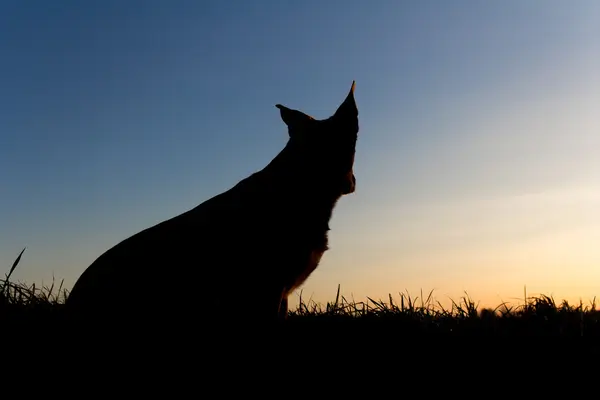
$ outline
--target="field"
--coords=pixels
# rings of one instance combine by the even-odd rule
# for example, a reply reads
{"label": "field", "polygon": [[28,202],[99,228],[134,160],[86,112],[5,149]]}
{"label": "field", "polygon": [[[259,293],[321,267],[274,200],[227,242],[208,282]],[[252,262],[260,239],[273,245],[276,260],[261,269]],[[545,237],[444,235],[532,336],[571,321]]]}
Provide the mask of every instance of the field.
{"label": "field", "polygon": [[[558,302],[550,296],[524,297],[522,304],[516,305],[501,304],[494,309],[482,308],[466,294],[448,309],[434,302],[431,293],[414,298],[401,294],[399,302],[394,302],[391,294],[385,301],[368,298],[366,302],[349,301],[340,295],[339,287],[333,300],[324,304],[305,302],[301,297],[297,308],[289,311],[288,324],[292,326],[320,324],[385,326],[403,334],[436,334],[456,336],[522,336],[600,337],[600,311],[596,306],[595,299],[589,304],[582,303],[573,305],[565,301]],[[8,319],[50,321],[61,313],[68,292],[60,283],[42,287],[11,281],[10,277],[19,263],[19,256],[4,279],[0,280],[0,323]]]}

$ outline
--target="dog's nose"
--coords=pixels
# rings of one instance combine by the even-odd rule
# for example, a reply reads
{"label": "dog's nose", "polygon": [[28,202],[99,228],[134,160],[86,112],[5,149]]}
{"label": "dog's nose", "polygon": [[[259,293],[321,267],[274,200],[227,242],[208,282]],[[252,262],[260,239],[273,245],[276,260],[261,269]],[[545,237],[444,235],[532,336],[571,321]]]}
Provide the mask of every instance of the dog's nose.
{"label": "dog's nose", "polygon": [[347,186],[348,187],[344,188],[344,194],[350,194],[354,192],[356,187],[356,179],[353,173],[349,181],[347,181]]}

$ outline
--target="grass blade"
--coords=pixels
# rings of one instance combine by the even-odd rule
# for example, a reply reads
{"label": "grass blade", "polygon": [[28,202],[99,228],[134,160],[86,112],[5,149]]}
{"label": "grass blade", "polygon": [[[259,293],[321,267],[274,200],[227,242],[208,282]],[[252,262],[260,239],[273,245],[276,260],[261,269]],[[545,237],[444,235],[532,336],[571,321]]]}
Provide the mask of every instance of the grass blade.
{"label": "grass blade", "polygon": [[20,261],[22,255],[26,248],[26,246],[21,252],[17,258],[14,262],[7,276],[6,277],[6,281],[8,282],[10,277],[18,264]]}

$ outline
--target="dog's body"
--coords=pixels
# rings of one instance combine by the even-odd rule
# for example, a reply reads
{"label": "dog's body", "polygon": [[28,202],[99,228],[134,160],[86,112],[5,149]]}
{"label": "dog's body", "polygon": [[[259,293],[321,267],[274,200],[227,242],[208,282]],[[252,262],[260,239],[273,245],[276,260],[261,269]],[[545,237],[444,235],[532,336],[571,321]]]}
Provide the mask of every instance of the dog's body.
{"label": "dog's body", "polygon": [[253,319],[265,321],[287,315],[287,296],[305,281],[318,265],[323,254],[327,249],[329,222],[336,203],[341,196],[354,191],[355,181],[353,170],[355,144],[358,131],[358,113],[353,95],[354,82],[349,95],[333,116],[325,120],[315,120],[301,112],[277,105],[288,128],[290,139],[284,149],[262,170],[249,176],[227,191],[216,196],[180,215],[140,232],[118,244],[103,254],[87,268],[73,287],[65,305],[72,315],[83,316],[90,320],[116,319],[134,321],[182,318],[221,320]]}

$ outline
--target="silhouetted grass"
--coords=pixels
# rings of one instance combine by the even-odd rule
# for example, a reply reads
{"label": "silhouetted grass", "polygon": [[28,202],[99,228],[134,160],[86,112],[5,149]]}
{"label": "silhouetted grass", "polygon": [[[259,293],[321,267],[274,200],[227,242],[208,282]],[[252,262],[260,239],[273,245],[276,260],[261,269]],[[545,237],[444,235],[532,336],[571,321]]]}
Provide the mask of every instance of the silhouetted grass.
{"label": "silhouetted grass", "polygon": [[350,301],[339,294],[339,287],[335,301],[323,305],[310,301],[306,303],[301,298],[298,308],[290,312],[290,323],[326,323],[334,321],[351,324],[367,324],[389,328],[396,328],[404,333],[437,333],[449,335],[465,335],[536,336],[593,336],[600,337],[600,312],[597,308],[595,298],[588,304],[581,303],[574,305],[565,300],[559,303],[551,296],[542,295],[523,298],[523,304],[511,305],[505,302],[494,308],[481,308],[466,294],[458,301],[452,301],[451,307],[445,307],[433,299],[433,291],[427,295],[414,298],[402,293],[397,303],[390,294],[386,301],[367,298],[366,302]]}
{"label": "silhouetted grass", "polygon": [[56,287],[54,280],[50,286],[45,286],[39,287],[34,284],[28,285],[25,283],[10,281],[10,277],[19,263],[25,249],[25,247],[14,262],[5,278],[0,280],[0,323],[7,321],[13,323],[17,321],[27,321],[44,323],[53,319],[56,315],[60,313],[68,292],[62,288],[62,282]]}
{"label": "silhouetted grass", "polygon": [[[311,300],[307,302],[301,297],[296,309],[290,311],[287,323],[291,326],[330,325],[335,323],[341,325],[354,324],[372,327],[384,327],[403,334],[432,334],[482,336],[575,336],[600,337],[600,311],[596,309],[595,299],[589,304],[572,305],[566,301],[556,302],[553,297],[544,295],[524,298],[523,304],[517,305],[501,304],[494,309],[480,308],[467,294],[447,308],[434,300],[431,292],[426,296],[421,295],[413,299],[409,295],[401,293],[398,303],[390,295],[386,301],[369,298],[364,302],[350,301],[341,295],[339,287],[334,301],[321,304]],[[49,321],[60,313],[68,294],[61,284],[38,287],[34,284],[16,283],[9,279],[20,260],[23,250],[4,279],[0,280],[0,324],[8,320]]]}

